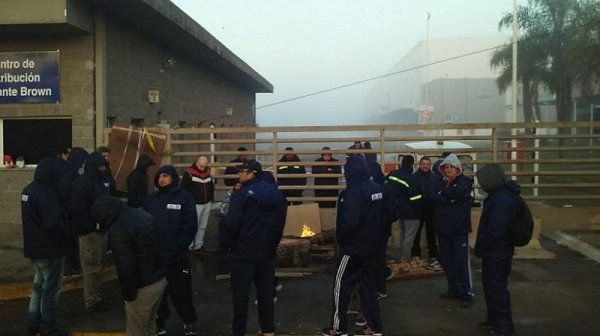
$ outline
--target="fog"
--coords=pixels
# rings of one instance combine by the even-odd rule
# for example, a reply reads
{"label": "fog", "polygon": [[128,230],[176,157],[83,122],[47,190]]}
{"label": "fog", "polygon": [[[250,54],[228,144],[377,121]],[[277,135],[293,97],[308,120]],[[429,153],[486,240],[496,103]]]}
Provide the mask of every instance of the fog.
{"label": "fog", "polygon": [[[237,0],[171,0],[233,52],[274,85],[274,94],[257,94],[257,124],[261,126],[322,125],[346,125],[370,123],[375,113],[372,105],[379,103],[372,96],[378,89],[379,79],[318,94],[311,94],[384,75],[390,72],[406,54],[418,44],[426,40],[428,26],[430,40],[447,38],[488,36],[496,42],[499,36],[507,36],[510,32],[498,30],[498,22],[504,13],[512,11],[512,0],[423,0],[419,1],[397,0],[355,0],[351,1],[333,0],[322,1],[310,0],[263,0],[259,1]],[[429,25],[425,14],[430,13]]]}

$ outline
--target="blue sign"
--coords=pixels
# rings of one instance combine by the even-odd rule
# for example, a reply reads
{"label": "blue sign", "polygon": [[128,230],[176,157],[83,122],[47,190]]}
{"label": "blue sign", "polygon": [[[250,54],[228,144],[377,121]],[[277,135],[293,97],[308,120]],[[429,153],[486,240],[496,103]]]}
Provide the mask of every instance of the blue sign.
{"label": "blue sign", "polygon": [[56,103],[60,101],[59,51],[49,51],[45,52],[0,52],[0,103]]}

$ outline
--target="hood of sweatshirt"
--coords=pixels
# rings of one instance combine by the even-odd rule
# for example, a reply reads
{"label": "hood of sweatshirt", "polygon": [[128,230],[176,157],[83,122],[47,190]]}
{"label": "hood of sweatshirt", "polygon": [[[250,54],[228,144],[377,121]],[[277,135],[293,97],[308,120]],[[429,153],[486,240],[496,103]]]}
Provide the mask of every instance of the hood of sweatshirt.
{"label": "hood of sweatshirt", "polygon": [[99,223],[101,230],[107,230],[114,222],[118,217],[120,213],[128,208],[126,204],[117,198],[110,196],[101,196],[94,202],[91,208],[90,216],[95,222]]}
{"label": "hood of sweatshirt", "polygon": [[359,156],[353,156],[355,157],[350,157],[344,166],[344,174],[348,185],[359,183],[365,180],[369,180],[370,176],[368,167],[367,163],[365,159]]}

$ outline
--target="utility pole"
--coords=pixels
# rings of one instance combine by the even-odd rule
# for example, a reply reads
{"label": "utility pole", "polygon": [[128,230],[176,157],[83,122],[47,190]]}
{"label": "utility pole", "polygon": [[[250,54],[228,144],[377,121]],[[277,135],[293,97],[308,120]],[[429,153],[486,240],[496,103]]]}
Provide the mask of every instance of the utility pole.
{"label": "utility pole", "polygon": [[[515,124],[517,123],[518,113],[517,98],[518,92],[517,69],[518,64],[517,59],[518,54],[517,50],[518,34],[518,18],[517,14],[518,8],[518,0],[513,0],[513,17],[512,28],[513,32],[512,37],[512,92],[511,122]],[[517,168],[517,164],[515,162],[517,158],[517,140],[513,137],[517,135],[517,131],[514,124],[510,131],[513,138],[511,141],[511,159],[513,162],[510,169],[515,172]],[[512,179],[516,179],[515,174]]]}

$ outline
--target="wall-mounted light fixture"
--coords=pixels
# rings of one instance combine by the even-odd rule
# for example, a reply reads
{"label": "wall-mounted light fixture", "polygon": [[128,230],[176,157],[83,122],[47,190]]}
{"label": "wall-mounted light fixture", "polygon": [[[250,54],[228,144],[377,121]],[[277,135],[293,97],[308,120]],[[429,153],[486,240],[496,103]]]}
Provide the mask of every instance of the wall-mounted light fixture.
{"label": "wall-mounted light fixture", "polygon": [[174,57],[163,57],[163,58],[161,62],[161,66],[160,71],[163,72],[168,69],[170,69],[174,68],[176,61]]}

